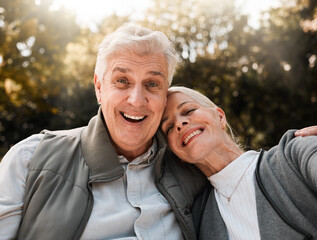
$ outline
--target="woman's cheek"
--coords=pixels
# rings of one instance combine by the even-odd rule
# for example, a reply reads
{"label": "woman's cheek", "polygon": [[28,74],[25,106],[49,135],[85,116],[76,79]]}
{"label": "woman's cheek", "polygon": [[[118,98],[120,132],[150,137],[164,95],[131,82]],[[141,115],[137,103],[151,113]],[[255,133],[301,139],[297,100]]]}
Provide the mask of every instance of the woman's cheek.
{"label": "woman's cheek", "polygon": [[168,145],[169,145],[171,150],[176,154],[177,154],[176,143],[176,139],[173,140],[171,137],[168,141]]}

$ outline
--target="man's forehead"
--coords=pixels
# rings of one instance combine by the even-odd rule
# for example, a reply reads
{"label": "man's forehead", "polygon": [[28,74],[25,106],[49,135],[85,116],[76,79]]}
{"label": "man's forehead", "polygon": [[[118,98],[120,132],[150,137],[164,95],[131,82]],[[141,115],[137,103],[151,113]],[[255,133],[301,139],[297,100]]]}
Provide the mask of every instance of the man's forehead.
{"label": "man's forehead", "polygon": [[129,68],[129,66],[151,66],[155,68],[160,68],[161,72],[163,70],[167,70],[167,62],[166,57],[162,54],[154,53],[156,54],[140,55],[135,54],[132,52],[127,52],[129,53],[114,54],[108,57],[108,64],[112,66],[112,68],[119,66],[127,68]]}
{"label": "man's forehead", "polygon": [[[114,66],[112,70],[112,73],[119,72],[123,73],[127,73],[132,72],[131,68],[122,66]],[[166,79],[166,76],[161,71],[157,70],[158,71],[154,70],[150,70],[145,73],[155,76],[160,76],[164,79]]]}

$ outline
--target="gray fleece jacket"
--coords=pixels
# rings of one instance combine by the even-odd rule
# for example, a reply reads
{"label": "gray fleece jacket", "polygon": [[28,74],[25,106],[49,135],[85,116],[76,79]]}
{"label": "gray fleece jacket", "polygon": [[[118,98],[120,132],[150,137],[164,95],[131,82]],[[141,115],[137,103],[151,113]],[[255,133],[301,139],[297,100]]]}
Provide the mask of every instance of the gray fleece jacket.
{"label": "gray fleece jacket", "polygon": [[[294,131],[287,131],[281,139],[278,145],[267,151],[261,151],[255,172],[255,185],[257,212],[261,239],[267,240],[312,239],[317,239],[317,136],[303,137],[294,138]],[[222,219],[218,208],[213,189],[210,185],[206,190],[196,201],[193,208],[193,217],[196,229],[196,233],[199,239],[228,239],[228,235],[226,227]]]}

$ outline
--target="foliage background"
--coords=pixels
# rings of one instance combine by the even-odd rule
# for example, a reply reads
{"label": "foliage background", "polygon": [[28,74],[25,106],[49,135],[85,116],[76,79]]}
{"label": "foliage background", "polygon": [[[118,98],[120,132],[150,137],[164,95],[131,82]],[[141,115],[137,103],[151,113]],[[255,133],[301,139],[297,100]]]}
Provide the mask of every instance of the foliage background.
{"label": "foliage background", "polygon": [[317,0],[305,0],[281,1],[281,7],[263,13],[263,17],[259,28],[255,29],[248,24],[248,16],[242,15],[240,10],[233,4],[233,0],[216,1],[212,0],[152,0],[155,7],[148,10],[142,18],[135,20],[128,16],[108,16],[98,26],[97,30],[81,27],[76,22],[76,16],[62,8],[52,9],[53,0],[0,0],[0,159],[12,145],[32,134],[37,133],[43,129],[66,129],[86,125],[91,117],[96,114],[98,107],[95,98],[93,84],[93,73],[98,45],[106,34],[111,32],[124,23],[134,21],[150,28],[162,31],[174,42],[181,62],[172,84],[183,85],[197,89],[208,96],[217,104],[224,109],[231,124],[247,148],[267,148],[273,146],[287,129],[316,125],[317,105]]}

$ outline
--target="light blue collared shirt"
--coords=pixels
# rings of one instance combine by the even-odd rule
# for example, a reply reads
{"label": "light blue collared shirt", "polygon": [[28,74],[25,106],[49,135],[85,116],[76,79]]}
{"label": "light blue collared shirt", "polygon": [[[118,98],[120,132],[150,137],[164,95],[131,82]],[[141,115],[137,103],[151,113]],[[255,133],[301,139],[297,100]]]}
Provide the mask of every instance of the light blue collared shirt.
{"label": "light blue collared shirt", "polygon": [[[142,239],[146,240],[159,239],[169,239],[174,240],[183,238],[175,216],[168,202],[157,189],[154,183],[154,169],[155,155],[157,151],[157,143],[153,140],[153,144],[147,152],[130,162],[127,161],[123,156],[119,156],[119,160],[126,172],[123,177],[112,182],[106,183],[93,183],[92,188],[94,200],[94,204],[92,212],[81,239],[118,239],[123,240]],[[22,216],[23,199],[25,182],[28,169],[28,165],[38,144],[44,135],[38,134],[32,136],[17,144],[6,154],[0,165],[0,239],[15,239]]]}

